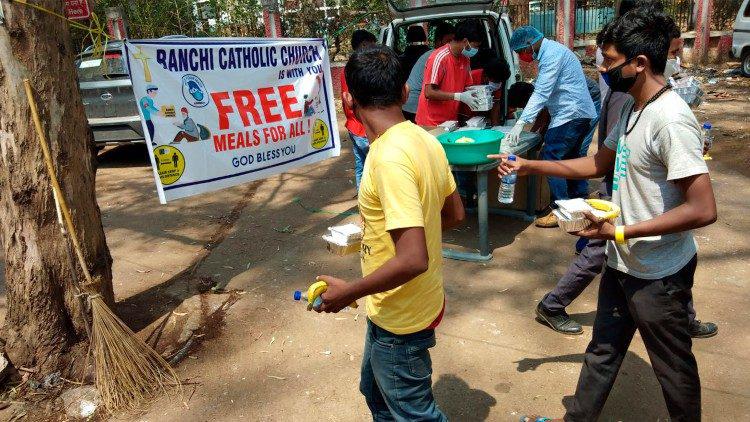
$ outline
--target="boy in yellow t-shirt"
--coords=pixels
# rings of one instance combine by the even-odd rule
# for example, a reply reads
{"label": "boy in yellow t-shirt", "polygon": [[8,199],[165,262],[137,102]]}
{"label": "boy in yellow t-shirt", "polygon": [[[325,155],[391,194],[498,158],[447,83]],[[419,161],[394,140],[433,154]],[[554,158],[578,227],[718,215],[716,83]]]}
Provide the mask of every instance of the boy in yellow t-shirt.
{"label": "boy in yellow t-shirt", "polygon": [[360,387],[375,420],[414,420],[441,421],[446,419],[435,403],[432,393],[429,348],[435,345],[434,329],[441,320],[445,303],[442,279],[442,230],[456,225],[464,218],[464,211],[443,149],[435,138],[403,117],[401,107],[409,93],[403,80],[398,58],[392,50],[383,46],[372,46],[354,52],[346,65],[345,76],[349,90],[342,98],[363,124],[371,143],[359,192],[359,208],[364,221],[364,234],[361,251],[362,279],[350,283],[328,276],[318,276],[328,283],[328,290],[322,295],[323,303],[319,311],[336,312],[365,295],[368,324],[361,373]]}

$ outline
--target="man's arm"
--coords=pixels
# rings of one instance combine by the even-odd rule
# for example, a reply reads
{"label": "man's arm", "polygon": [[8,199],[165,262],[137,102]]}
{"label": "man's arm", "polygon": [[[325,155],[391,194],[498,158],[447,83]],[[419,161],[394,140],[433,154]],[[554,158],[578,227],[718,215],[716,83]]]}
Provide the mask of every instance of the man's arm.
{"label": "man's arm", "polygon": [[448,230],[457,226],[465,219],[465,211],[459,194],[457,190],[454,190],[445,200],[441,213],[442,230]]}
{"label": "man's arm", "polygon": [[547,108],[545,107],[538,115],[530,131],[535,133],[539,133],[541,135],[545,134],[551,120],[551,117]]}
{"label": "man's arm", "polygon": [[508,154],[488,155],[487,157],[493,159],[502,159],[498,169],[499,178],[515,171],[519,175],[535,174],[572,179],[588,179],[603,176],[611,172],[614,166],[616,154],[615,151],[603,146],[597,152],[594,156],[588,156],[574,159],[554,161],[540,160],[528,160],[517,157],[515,162],[507,160]]}
{"label": "man's arm", "polygon": [[427,84],[425,87],[425,97],[430,100],[442,100],[440,101],[454,100],[454,93],[450,93],[445,91],[440,90],[437,85],[431,84]]}
{"label": "man's arm", "polygon": [[[667,212],[652,219],[624,226],[624,239],[663,235],[691,230],[709,225],[716,221],[717,215],[715,199],[708,173],[704,173],[679,179],[674,181],[683,193],[685,200],[682,204]],[[588,228],[575,234],[584,237],[614,240],[615,225],[607,221],[601,222],[593,222],[593,215],[589,214],[587,216],[593,223]]]}
{"label": "man's arm", "polygon": [[429,262],[424,227],[411,227],[393,230],[389,232],[395,246],[395,256],[369,275],[359,280],[349,283],[343,280],[329,276],[318,276],[319,280],[325,281],[328,285],[326,292],[321,295],[323,302],[318,312],[337,312],[358,299],[365,296],[393,289],[409,281],[428,270]]}

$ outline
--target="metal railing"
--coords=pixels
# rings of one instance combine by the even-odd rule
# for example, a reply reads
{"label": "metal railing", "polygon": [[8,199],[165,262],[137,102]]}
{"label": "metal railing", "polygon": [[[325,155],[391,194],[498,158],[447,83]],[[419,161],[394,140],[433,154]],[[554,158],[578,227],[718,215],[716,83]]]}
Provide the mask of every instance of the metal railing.
{"label": "metal railing", "polygon": [[512,22],[514,28],[525,25],[532,25],[541,31],[548,39],[556,39],[556,12],[557,0],[510,0],[507,5],[501,5],[500,12],[507,12]]}
{"label": "metal railing", "polygon": [[[498,0],[500,12],[508,12],[514,27],[525,25],[532,25],[544,33],[547,38],[556,39],[556,12],[557,0]],[[603,26],[614,18],[616,0],[575,0],[575,38],[580,41],[594,39]],[[697,11],[694,0],[662,0],[664,11],[672,17],[682,32],[694,30]],[[717,31],[731,30],[742,0],[713,0],[713,10],[711,16],[711,31]]]}
{"label": "metal railing", "polygon": [[615,0],[576,0],[575,5],[575,39],[594,39],[603,26],[614,18],[615,4]]}
{"label": "metal railing", "polygon": [[671,16],[677,25],[683,32],[693,30],[694,28],[694,6],[695,2],[692,0],[662,0],[665,13]]}

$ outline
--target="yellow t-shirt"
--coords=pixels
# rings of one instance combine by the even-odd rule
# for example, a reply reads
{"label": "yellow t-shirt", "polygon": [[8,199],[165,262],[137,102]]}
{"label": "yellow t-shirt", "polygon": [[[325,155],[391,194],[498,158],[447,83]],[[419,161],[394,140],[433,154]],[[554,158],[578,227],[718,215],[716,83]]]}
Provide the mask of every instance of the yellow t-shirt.
{"label": "yellow t-shirt", "polygon": [[442,274],[442,242],[441,211],[445,200],[456,188],[445,153],[437,139],[415,124],[406,121],[391,127],[371,144],[364,167],[359,193],[359,208],[364,221],[364,232],[360,254],[363,275],[367,276],[395,256],[395,246],[388,231],[401,228],[424,227],[429,258],[429,268],[425,273],[392,290],[368,296],[366,300],[367,315],[376,325],[396,334],[410,334],[427,328],[441,312],[444,302]]}

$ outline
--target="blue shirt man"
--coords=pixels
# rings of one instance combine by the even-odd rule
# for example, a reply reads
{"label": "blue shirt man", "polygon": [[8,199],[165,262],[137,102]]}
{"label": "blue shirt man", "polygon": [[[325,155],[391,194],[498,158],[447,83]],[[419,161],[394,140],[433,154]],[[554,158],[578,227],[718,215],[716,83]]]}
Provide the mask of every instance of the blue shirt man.
{"label": "blue shirt man", "polygon": [[147,128],[152,146],[156,146],[155,137],[155,128],[152,119],[152,112],[160,116],[162,115],[161,111],[155,107],[154,100],[158,91],[158,87],[149,83],[146,88],[146,95],[140,99],[139,103]]}
{"label": "blue shirt man", "polygon": [[[539,113],[546,107],[550,115],[550,125],[545,135],[541,158],[547,160],[560,160],[580,157],[583,143],[591,127],[591,121],[597,118],[598,114],[588,90],[586,80],[580,62],[573,52],[561,44],[544,38],[542,32],[531,26],[522,26],[513,33],[510,44],[512,49],[517,52],[521,60],[527,62],[537,61],[539,71],[534,86],[534,91],[516,124],[508,135],[509,143],[515,143],[525,124],[534,121]],[[551,201],[588,196],[588,183],[583,180],[569,180],[553,177],[548,177]],[[537,220],[536,225],[540,227],[557,227],[557,219],[551,213]]]}

